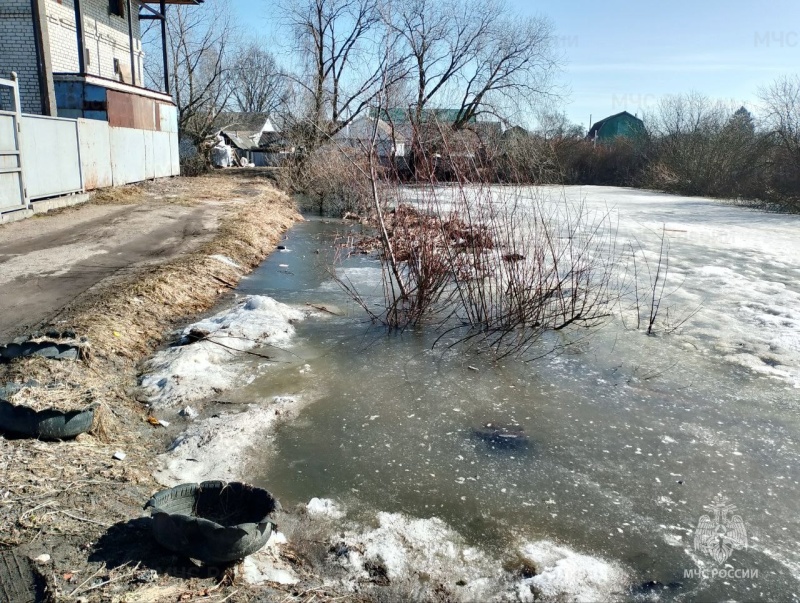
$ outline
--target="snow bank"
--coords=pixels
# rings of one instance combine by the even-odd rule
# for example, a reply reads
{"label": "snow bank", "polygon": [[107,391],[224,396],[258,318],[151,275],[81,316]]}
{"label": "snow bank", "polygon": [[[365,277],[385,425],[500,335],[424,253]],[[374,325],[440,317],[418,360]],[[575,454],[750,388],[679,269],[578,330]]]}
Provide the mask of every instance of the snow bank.
{"label": "snow bank", "polygon": [[578,553],[566,547],[554,544],[548,540],[527,544],[521,548],[520,554],[540,570],[537,575],[521,581],[518,586],[518,595],[521,601],[550,600],[591,603],[597,601],[619,600],[629,585],[629,578],[621,566],[593,557]]}
{"label": "snow bank", "polygon": [[376,573],[385,575],[389,583],[407,595],[422,598],[430,598],[438,587],[444,587],[455,600],[472,601],[483,601],[495,598],[501,585],[508,582],[501,563],[476,548],[467,546],[461,536],[438,518],[422,519],[409,517],[399,513],[379,512],[377,516],[378,528],[332,535],[333,542],[341,542],[339,549],[345,552],[338,557],[338,562],[348,575],[342,587],[354,590],[361,584],[374,580]]}
{"label": "snow bank", "polygon": [[251,296],[233,308],[186,327],[183,331],[184,338],[193,330],[208,331],[207,339],[186,345],[169,348],[158,353],[147,363],[141,386],[152,407],[157,408],[194,401],[235,386],[242,378],[247,369],[246,364],[234,362],[240,352],[266,345],[287,346],[295,332],[291,322],[302,320],[305,316],[303,312],[264,296]]}
{"label": "snow bank", "polygon": [[299,399],[280,395],[267,406],[250,405],[246,411],[238,413],[227,413],[195,422],[184,432],[178,436],[167,451],[157,457],[158,467],[154,474],[157,481],[164,486],[172,487],[181,483],[215,480],[232,481],[241,480],[246,466],[251,458],[250,449],[270,432],[278,420],[284,420],[294,416],[301,406]]}
{"label": "snow bank", "polygon": [[[506,569],[503,560],[466,543],[461,535],[439,518],[420,519],[398,513],[380,512],[376,514],[377,528],[350,525],[349,531],[341,533],[342,523],[337,522],[329,540],[334,544],[334,562],[345,572],[340,584],[343,589],[363,592],[364,584],[375,583],[377,588],[393,589],[394,596],[424,600],[433,599],[446,593],[448,600],[463,601],[526,602],[535,600],[580,602],[585,601],[618,600],[628,592],[630,581],[628,574],[621,565],[583,554],[548,541],[526,543],[519,548],[519,556],[538,570],[536,576],[524,579]],[[309,517],[316,521],[328,521],[335,516],[329,513],[330,508],[339,509],[332,501],[314,498],[308,503]]]}

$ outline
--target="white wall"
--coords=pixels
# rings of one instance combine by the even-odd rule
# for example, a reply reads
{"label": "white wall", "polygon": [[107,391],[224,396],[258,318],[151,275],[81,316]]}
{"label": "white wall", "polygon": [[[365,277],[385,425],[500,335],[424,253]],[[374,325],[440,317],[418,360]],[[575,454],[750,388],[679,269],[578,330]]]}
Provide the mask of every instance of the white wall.
{"label": "white wall", "polygon": [[[84,14],[84,31],[88,56],[86,73],[119,81],[119,75],[114,72],[114,59],[118,59],[122,66],[130,70],[130,60],[127,16],[123,18],[109,13],[109,0],[81,0]],[[74,7],[72,0],[47,0],[47,10],[53,72],[75,73],[79,70]],[[142,70],[143,54],[141,45],[138,15],[140,0],[131,0],[136,68],[136,85],[142,86]]]}

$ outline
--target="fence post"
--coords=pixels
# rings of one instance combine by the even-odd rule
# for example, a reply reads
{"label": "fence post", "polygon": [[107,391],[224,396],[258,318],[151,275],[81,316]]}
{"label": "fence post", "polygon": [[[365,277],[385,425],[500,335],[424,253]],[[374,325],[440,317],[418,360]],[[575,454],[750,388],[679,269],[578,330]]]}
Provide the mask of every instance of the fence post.
{"label": "fence post", "polygon": [[28,198],[27,189],[25,182],[25,172],[22,155],[22,146],[21,139],[23,135],[21,125],[21,102],[20,98],[18,76],[17,72],[11,72],[12,89],[12,93],[14,101],[15,123],[15,140],[18,153],[19,180],[22,204],[27,209],[32,209],[32,206]]}

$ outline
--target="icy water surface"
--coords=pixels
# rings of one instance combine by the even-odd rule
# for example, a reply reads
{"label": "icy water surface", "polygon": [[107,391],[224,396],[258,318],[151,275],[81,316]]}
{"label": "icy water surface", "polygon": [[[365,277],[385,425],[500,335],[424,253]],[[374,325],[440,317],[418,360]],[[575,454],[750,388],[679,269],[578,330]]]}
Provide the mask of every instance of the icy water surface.
{"label": "icy water surface", "polygon": [[[800,594],[800,464],[800,218],[765,214],[712,202],[623,189],[592,187],[566,189],[566,195],[615,212],[619,240],[637,239],[650,246],[658,243],[653,233],[665,226],[671,240],[670,269],[682,288],[668,300],[675,313],[693,314],[676,334],[652,338],[613,322],[567,353],[526,364],[509,360],[494,366],[486,357],[431,350],[432,336],[418,331],[389,336],[365,321],[363,313],[346,299],[325,268],[324,251],[342,225],[313,219],[295,227],[284,244],[288,249],[273,256],[239,287],[242,293],[265,294],[285,303],[336,306],[340,315],[310,319],[297,326],[296,356],[276,381],[274,372],[253,384],[266,395],[295,393],[315,399],[295,422],[279,429],[273,456],[251,479],[269,487],[287,506],[317,496],[340,500],[355,516],[383,510],[444,519],[472,542],[498,553],[513,544],[544,539],[560,541],[582,552],[622,563],[636,576],[631,600],[796,600]],[[733,515],[743,518],[748,547],[727,550],[722,564],[695,546],[695,527],[720,493],[735,507],[721,523],[730,529]],[[528,444],[504,449],[475,437],[473,430],[486,423],[523,425]],[[345,274],[365,292],[380,285],[377,265],[362,256],[346,263]],[[543,190],[556,198],[561,189]]]}

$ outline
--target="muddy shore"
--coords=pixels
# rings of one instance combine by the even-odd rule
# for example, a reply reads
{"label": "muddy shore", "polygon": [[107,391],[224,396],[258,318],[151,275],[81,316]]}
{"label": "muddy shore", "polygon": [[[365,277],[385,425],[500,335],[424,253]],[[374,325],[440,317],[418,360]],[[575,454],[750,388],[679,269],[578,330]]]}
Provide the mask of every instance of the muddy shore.
{"label": "muddy shore", "polygon": [[[28,385],[31,391],[59,383],[83,390],[99,407],[101,419],[92,432],[66,442],[46,442],[0,435],[0,552],[5,560],[40,559],[31,566],[48,601],[246,601],[290,597],[297,587],[263,586],[252,588],[233,572],[223,577],[166,552],[152,541],[142,506],[160,487],[152,476],[154,459],[169,443],[163,428],[148,421],[148,408],[136,399],[139,363],[164,343],[171,330],[210,309],[273,250],[284,232],[300,217],[291,199],[256,174],[232,171],[222,175],[190,179],[181,178],[102,192],[86,205],[0,229],[0,244],[17,245],[3,269],[7,292],[31,282],[31,258],[40,258],[50,271],[36,276],[40,290],[62,278],[77,261],[99,264],[111,255],[122,258],[100,275],[82,282],[73,294],[44,300],[39,314],[47,319],[35,323],[28,312],[24,328],[7,325],[4,334],[42,334],[56,330],[87,339],[90,352],[82,362],[26,358],[0,365],[0,384]],[[51,225],[57,231],[77,224],[86,233],[104,233],[90,243],[107,247],[101,255],[79,251],[80,235],[55,242],[48,251],[34,249],[36,232]],[[138,223],[156,220],[149,239],[126,237],[133,230],[123,217],[138,215]],[[189,216],[186,225],[169,227],[180,216]],[[179,245],[165,246],[164,241],[177,235]],[[4,292],[3,306],[16,303]],[[52,287],[64,291],[69,279]],[[124,460],[114,459],[116,452],[124,452]],[[108,238],[118,238],[116,248]]]}

